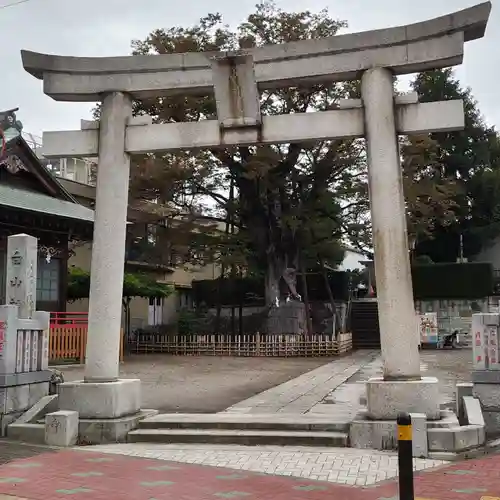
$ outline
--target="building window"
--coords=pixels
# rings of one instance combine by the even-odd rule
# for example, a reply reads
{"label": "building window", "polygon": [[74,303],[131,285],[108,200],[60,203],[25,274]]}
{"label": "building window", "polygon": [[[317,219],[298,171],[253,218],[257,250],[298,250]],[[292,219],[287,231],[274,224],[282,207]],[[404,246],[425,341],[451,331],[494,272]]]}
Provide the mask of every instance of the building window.
{"label": "building window", "polygon": [[164,303],[162,297],[153,297],[149,299],[148,314],[148,326],[154,326],[161,325],[163,322],[163,309]]}
{"label": "building window", "polygon": [[50,302],[57,302],[59,299],[59,288],[60,272],[59,259],[53,259],[49,262],[44,258],[38,258],[37,275],[37,301]]}
{"label": "building window", "polygon": [[192,294],[191,290],[181,289],[177,289],[178,299],[178,308],[181,309],[192,308]]}

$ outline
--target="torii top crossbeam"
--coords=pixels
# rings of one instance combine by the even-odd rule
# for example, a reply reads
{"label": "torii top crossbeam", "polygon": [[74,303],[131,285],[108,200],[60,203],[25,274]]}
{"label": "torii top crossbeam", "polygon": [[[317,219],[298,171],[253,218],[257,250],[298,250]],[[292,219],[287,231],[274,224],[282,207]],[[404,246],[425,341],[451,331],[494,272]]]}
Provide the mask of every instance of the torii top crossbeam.
{"label": "torii top crossbeam", "polygon": [[253,61],[256,81],[259,89],[282,87],[299,84],[309,84],[328,81],[344,81],[358,78],[363,71],[373,67],[388,67],[396,74],[405,74],[462,64],[464,42],[483,37],[491,9],[491,2],[486,2],[464,10],[430,20],[404,26],[270,46],[230,53],[195,53],[94,58],[55,56],[26,51],[22,51],[23,66],[31,74],[44,81],[44,92],[56,100],[63,101],[96,101],[107,92],[119,91],[126,92],[136,99],[178,92],[187,93],[208,93],[213,91],[213,61],[245,55]]}

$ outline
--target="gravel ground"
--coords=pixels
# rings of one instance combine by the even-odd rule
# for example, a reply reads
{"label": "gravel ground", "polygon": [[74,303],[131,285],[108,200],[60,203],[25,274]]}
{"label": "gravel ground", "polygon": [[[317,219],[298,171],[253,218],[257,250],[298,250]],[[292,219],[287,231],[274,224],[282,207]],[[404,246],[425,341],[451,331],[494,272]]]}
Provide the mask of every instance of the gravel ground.
{"label": "gravel ground", "polygon": [[[210,413],[222,411],[233,405],[332,361],[328,358],[257,358],[169,356],[160,355],[136,355],[129,357],[121,367],[121,376],[125,378],[141,378],[142,385],[143,408],[153,408],[165,413]],[[443,406],[453,407],[455,398],[455,386],[457,382],[469,381],[472,368],[472,351],[468,349],[456,349],[452,350],[422,350],[421,357],[423,375],[434,376],[439,379]],[[351,408],[354,413],[360,408],[360,399],[364,394],[364,382],[371,377],[380,375],[382,370],[381,358],[377,357],[374,361],[366,364],[343,384],[315,406],[314,411],[327,412],[338,411],[342,405]],[[67,368],[62,368],[66,381],[83,379],[83,368]],[[324,405],[336,405],[337,409],[330,407],[326,408]]]}
{"label": "gravel ground", "polygon": [[[187,357],[150,354],[129,356],[121,367],[121,377],[126,378],[140,378],[142,382],[142,407],[160,410],[165,413],[209,413],[221,411],[236,403],[332,361],[330,358],[275,358]],[[83,368],[62,367],[66,381],[83,380]]]}

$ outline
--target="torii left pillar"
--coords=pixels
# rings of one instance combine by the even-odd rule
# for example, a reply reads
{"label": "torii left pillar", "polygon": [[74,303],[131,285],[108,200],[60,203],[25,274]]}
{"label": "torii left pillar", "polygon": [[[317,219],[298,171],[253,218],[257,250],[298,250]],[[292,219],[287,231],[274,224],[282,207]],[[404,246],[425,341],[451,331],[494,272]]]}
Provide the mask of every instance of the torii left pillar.
{"label": "torii left pillar", "polygon": [[92,253],[89,307],[89,322],[84,381],[62,383],[59,388],[60,409],[78,411],[81,419],[111,419],[138,414],[141,404],[139,379],[119,379],[119,359],[126,231],[130,166],[129,156],[125,151],[125,133],[132,107],[130,95],[120,92],[113,92],[103,96],[99,134],[99,152],[94,230]]}

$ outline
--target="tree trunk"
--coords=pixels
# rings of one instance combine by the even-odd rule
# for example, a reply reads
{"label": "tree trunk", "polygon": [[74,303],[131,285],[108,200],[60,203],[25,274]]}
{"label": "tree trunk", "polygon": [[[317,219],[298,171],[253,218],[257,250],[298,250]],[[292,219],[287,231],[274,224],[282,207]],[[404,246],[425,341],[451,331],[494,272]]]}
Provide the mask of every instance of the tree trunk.
{"label": "tree trunk", "polygon": [[302,314],[302,310],[297,317],[297,306],[293,304],[287,304],[283,305],[281,300],[282,296],[281,283],[281,279],[287,286],[287,295],[295,301],[300,303],[300,307],[305,307],[302,303],[301,297],[297,292],[296,286],[297,282],[297,269],[294,267],[287,267],[285,262],[273,262],[269,258],[265,282],[266,286],[266,304],[269,308],[268,316],[267,329],[269,333],[278,335],[303,332],[306,328],[302,322],[305,319]]}
{"label": "tree trunk", "polygon": [[337,333],[342,327],[342,319],[338,310],[335,303],[332,291],[330,285],[325,265],[323,259],[319,257],[323,277],[332,310],[335,320],[335,332],[334,330],[335,337],[337,337]]}
{"label": "tree trunk", "polygon": [[231,302],[231,334],[233,341],[235,338],[236,331],[235,320],[236,322],[235,315],[235,307],[234,298],[236,294],[237,296],[236,289],[236,272],[234,264],[232,264],[231,269],[231,278],[230,276],[231,284],[231,288],[233,291],[233,296]]}
{"label": "tree trunk", "polygon": [[126,340],[125,346],[128,348],[131,333],[130,330],[130,307],[131,297],[124,297],[123,299],[122,297],[122,302],[124,309],[125,321],[124,336]]}
{"label": "tree trunk", "polygon": [[215,334],[219,333],[220,327],[221,312],[222,304],[221,306],[222,290],[223,278],[225,273],[224,264],[221,267],[221,274],[217,281],[217,300],[216,315],[214,327],[214,332]]}
{"label": "tree trunk", "polygon": [[[221,266],[221,274],[218,281],[218,288],[217,290],[218,294],[216,314],[215,324],[214,329],[216,334],[220,333],[220,326],[222,303],[221,305],[222,286],[225,274],[225,266],[224,262]],[[229,198],[229,202],[226,210],[225,233],[226,237],[229,235],[231,223],[233,215],[234,189],[234,181],[232,178],[230,182]]]}
{"label": "tree trunk", "polygon": [[277,271],[275,263],[269,259],[265,279],[265,293],[266,305],[273,307],[279,307],[280,303],[280,284],[281,274]]}
{"label": "tree trunk", "polygon": [[[235,226],[233,206],[234,200],[234,182],[232,178],[231,180],[229,198],[229,202],[228,219],[231,236],[235,234]],[[236,332],[235,321],[235,311],[234,294],[231,303],[231,332],[232,338],[234,341]],[[231,265],[231,285],[232,289],[236,294],[236,275],[237,273],[234,261]]]}
{"label": "tree trunk", "polygon": [[304,265],[302,258],[300,261],[301,278],[302,282],[302,286],[304,297],[304,302],[306,311],[306,315],[307,335],[309,336],[313,334],[313,329],[311,317],[310,312],[310,305],[308,292],[307,279],[306,271]]}
{"label": "tree trunk", "polygon": [[[238,295],[239,299],[239,305],[238,310],[239,314],[238,319],[239,317],[239,335],[243,335],[243,309],[244,305],[243,301],[244,299],[242,294],[240,290],[240,292]],[[240,269],[239,276],[241,279],[243,276],[241,271]]]}

